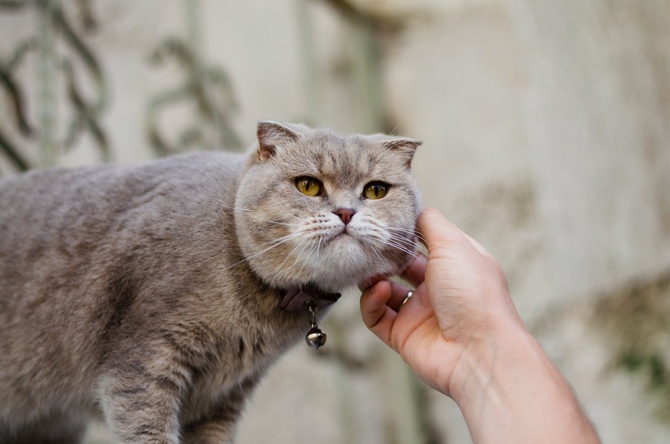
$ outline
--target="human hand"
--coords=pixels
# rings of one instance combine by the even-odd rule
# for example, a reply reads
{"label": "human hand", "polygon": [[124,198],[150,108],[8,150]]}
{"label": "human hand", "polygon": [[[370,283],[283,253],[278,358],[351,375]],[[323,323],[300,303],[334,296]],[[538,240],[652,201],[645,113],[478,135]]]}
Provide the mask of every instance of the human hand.
{"label": "human hand", "polygon": [[415,287],[414,295],[401,306],[409,288],[383,279],[363,291],[361,299],[361,311],[364,322],[373,333],[402,356],[419,377],[430,386],[453,398],[459,406],[475,443],[600,443],[599,438],[565,380],[524,326],[510,298],[504,274],[498,262],[479,244],[457,228],[436,210],[425,209],[417,222],[428,248],[428,257],[418,256],[401,275]]}
{"label": "human hand", "polygon": [[474,347],[481,347],[487,338],[494,337],[502,323],[507,331],[510,325],[524,328],[509,296],[505,276],[498,262],[478,243],[461,231],[436,210],[427,208],[421,214],[417,225],[427,244],[429,257],[418,256],[401,276],[415,286],[413,296],[399,309],[409,289],[395,282],[382,280],[364,290],[361,299],[361,312],[365,325],[384,342],[398,353],[425,383],[450,396],[460,364]]}

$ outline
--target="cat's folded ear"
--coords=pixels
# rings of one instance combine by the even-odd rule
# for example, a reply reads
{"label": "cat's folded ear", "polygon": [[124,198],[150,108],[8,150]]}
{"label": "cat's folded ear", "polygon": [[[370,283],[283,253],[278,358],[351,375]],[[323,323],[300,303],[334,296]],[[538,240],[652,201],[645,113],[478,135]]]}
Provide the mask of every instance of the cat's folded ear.
{"label": "cat's folded ear", "polygon": [[416,150],[418,146],[422,145],[421,141],[415,139],[405,138],[395,138],[384,141],[384,146],[388,149],[400,154],[404,157],[407,167],[410,167],[413,158]]}
{"label": "cat's folded ear", "polygon": [[257,135],[259,144],[258,153],[259,160],[263,161],[268,159],[276,154],[277,148],[288,143],[297,141],[303,134],[281,123],[270,121],[259,121],[257,127]]}

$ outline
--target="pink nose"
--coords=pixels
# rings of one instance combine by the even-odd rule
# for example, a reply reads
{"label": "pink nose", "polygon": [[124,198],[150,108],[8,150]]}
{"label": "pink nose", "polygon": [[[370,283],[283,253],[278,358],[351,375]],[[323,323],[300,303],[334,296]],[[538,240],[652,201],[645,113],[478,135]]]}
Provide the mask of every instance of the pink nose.
{"label": "pink nose", "polygon": [[333,213],[337,215],[344,223],[346,225],[349,223],[352,217],[355,213],[355,210],[347,208],[342,208],[334,211]]}

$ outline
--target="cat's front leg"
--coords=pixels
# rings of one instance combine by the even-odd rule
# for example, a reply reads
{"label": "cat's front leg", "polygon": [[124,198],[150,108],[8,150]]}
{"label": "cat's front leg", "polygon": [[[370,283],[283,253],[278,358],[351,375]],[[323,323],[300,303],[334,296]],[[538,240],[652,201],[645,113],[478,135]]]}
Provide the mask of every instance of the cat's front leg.
{"label": "cat's front leg", "polygon": [[185,425],[182,432],[184,444],[233,444],[236,431],[237,423],[240,417],[244,402],[244,397],[233,397],[215,407],[204,417]]}
{"label": "cat's front leg", "polygon": [[123,364],[108,372],[100,383],[101,405],[105,420],[118,442],[138,444],[179,444],[179,399],[183,385],[176,376],[151,370],[151,366],[139,362]]}
{"label": "cat's front leg", "polygon": [[204,416],[194,421],[183,426],[183,442],[186,444],[234,444],[237,425],[244,407],[246,400],[251,394],[258,382],[258,375],[252,375],[244,380],[232,390],[224,395],[218,402],[210,408]]}
{"label": "cat's front leg", "polygon": [[239,417],[239,411],[236,414],[230,417],[225,413],[221,416],[210,417],[194,423],[185,426],[182,434],[183,444],[233,444],[235,440],[236,424]]}

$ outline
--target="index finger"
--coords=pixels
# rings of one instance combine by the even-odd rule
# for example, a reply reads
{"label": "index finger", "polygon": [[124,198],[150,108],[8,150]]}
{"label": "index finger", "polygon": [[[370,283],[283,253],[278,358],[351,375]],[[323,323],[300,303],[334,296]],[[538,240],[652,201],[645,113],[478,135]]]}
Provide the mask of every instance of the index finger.
{"label": "index finger", "polygon": [[419,286],[423,282],[425,278],[425,271],[427,260],[426,256],[419,254],[402,273],[401,277],[411,283],[415,287]]}

